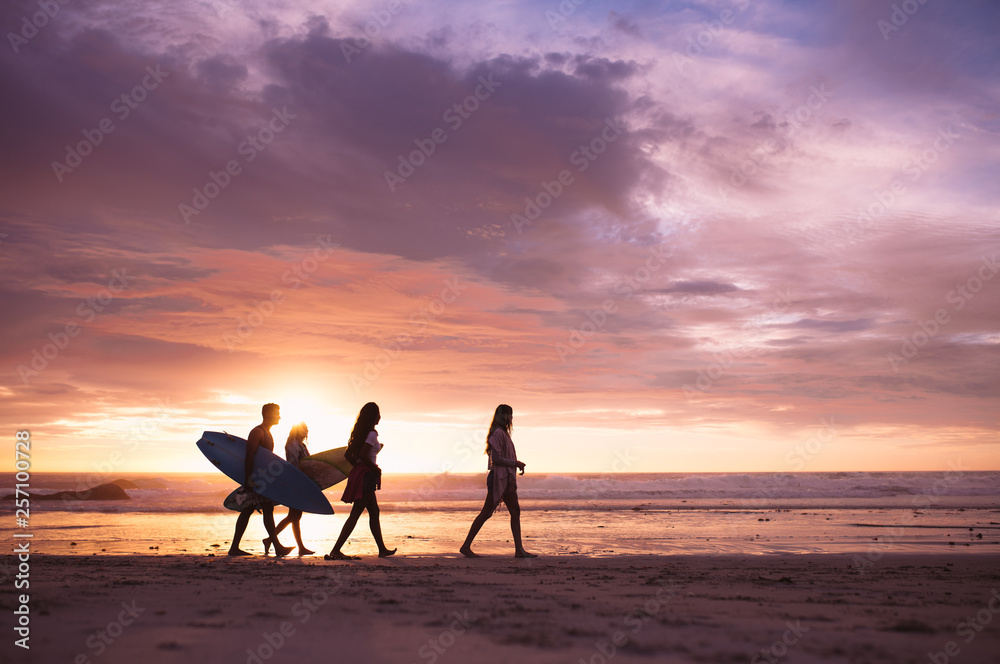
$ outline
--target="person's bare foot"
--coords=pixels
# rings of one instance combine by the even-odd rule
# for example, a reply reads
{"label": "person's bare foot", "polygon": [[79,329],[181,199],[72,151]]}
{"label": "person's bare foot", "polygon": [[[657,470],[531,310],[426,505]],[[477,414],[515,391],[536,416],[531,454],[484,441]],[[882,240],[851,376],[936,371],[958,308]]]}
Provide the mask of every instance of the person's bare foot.
{"label": "person's bare foot", "polygon": [[539,556],[528,552],[524,550],[521,550],[516,552],[514,557],[519,558],[535,558]]}
{"label": "person's bare foot", "polygon": [[473,552],[469,546],[462,546],[459,551],[466,557],[471,558],[477,558],[481,556]]}
{"label": "person's bare foot", "polygon": [[248,556],[252,555],[251,553],[244,551],[240,549],[230,549],[227,555],[232,556]]}
{"label": "person's bare foot", "polygon": [[262,540],[262,544],[264,545],[265,551],[265,555],[268,555],[270,551],[271,544],[271,540],[270,538],[266,538]]}
{"label": "person's bare foot", "polygon": [[298,552],[298,556],[309,555],[313,554],[316,552],[311,550],[306,549],[303,547],[299,547]]}
{"label": "person's bare foot", "polygon": [[390,557],[396,553],[398,549],[394,549],[390,550],[386,549],[385,550],[379,553],[379,557],[382,558]]}
{"label": "person's bare foot", "polygon": [[275,552],[275,556],[282,557],[287,555],[293,551],[295,547],[287,547],[283,546],[276,542],[274,544]]}
{"label": "person's bare foot", "polygon": [[355,560],[356,558],[352,556],[349,556],[341,552],[337,551],[338,552],[331,551],[331,553],[324,555],[324,560]]}

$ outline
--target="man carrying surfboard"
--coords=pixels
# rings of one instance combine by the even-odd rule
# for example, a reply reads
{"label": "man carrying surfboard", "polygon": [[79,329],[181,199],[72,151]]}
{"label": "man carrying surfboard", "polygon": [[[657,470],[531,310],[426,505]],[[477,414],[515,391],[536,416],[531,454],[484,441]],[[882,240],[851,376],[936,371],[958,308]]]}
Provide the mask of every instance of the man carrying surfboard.
{"label": "man carrying surfboard", "polygon": [[245,460],[245,475],[247,479],[244,486],[247,490],[248,496],[238,517],[232,543],[228,555],[233,556],[252,555],[238,548],[253,512],[259,509],[262,514],[268,538],[275,548],[275,554],[282,557],[293,551],[292,547],[285,547],[280,544],[275,528],[273,513],[274,503],[256,492],[258,479],[254,475],[254,457],[259,446],[273,452],[274,442],[270,429],[280,421],[280,407],[272,402],[262,406],[262,423],[253,428],[248,436]]}

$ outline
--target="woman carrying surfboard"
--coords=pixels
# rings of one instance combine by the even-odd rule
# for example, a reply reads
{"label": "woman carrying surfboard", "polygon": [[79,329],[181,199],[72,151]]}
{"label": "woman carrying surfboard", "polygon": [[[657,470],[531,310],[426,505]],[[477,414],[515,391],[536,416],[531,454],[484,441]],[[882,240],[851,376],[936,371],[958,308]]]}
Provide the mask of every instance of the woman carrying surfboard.
{"label": "woman carrying surfboard", "polygon": [[[287,461],[302,470],[301,461],[310,455],[304,440],[308,437],[308,427],[303,421],[291,427],[285,446],[285,455]],[[304,546],[301,535],[300,522],[303,512],[294,508],[289,508],[288,515],[275,526],[275,535],[279,534],[287,525],[291,524],[298,549],[298,555],[309,555],[315,553]],[[262,541],[265,547],[265,554],[267,554],[271,545],[271,540],[269,536]]]}
{"label": "woman carrying surfboard", "polygon": [[510,514],[511,529],[515,546],[515,558],[532,558],[537,556],[524,550],[521,537],[520,512],[516,484],[516,470],[524,474],[525,464],[518,460],[511,436],[513,411],[509,405],[501,404],[496,408],[487,438],[486,451],[488,457],[487,494],[483,508],[474,521],[460,551],[466,557],[480,557],[471,550],[472,542],[484,524],[497,509],[501,501],[506,505]]}
{"label": "woman carrying surfboard", "polygon": [[370,402],[362,407],[350,436],[350,440],[346,454],[347,460],[353,464],[342,499],[346,503],[353,503],[352,510],[345,523],[334,548],[323,558],[329,560],[352,558],[342,553],[341,549],[352,532],[364,510],[368,510],[371,531],[379,550],[379,557],[387,557],[396,553],[397,549],[388,550],[382,537],[376,493],[380,487],[381,471],[376,462],[376,457],[382,447],[374,427],[380,422],[380,412],[377,404]]}

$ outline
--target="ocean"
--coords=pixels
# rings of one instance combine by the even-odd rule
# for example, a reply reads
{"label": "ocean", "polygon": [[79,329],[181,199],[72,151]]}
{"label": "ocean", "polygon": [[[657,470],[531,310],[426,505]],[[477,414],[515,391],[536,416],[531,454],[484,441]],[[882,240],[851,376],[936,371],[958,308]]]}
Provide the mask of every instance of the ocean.
{"label": "ocean", "polygon": [[[953,471],[933,472],[723,473],[529,474],[517,479],[526,549],[545,555],[699,554],[850,553],[857,565],[870,564],[891,552],[1000,553],[1000,472]],[[85,489],[95,483],[83,475],[32,473],[30,514],[26,528],[17,527],[13,501],[0,501],[0,535],[7,541],[29,534],[33,553],[90,555],[127,554],[222,554],[228,549],[237,515],[221,505],[235,484],[220,474],[120,474],[100,481],[128,480],[129,501],[43,501],[38,494]],[[455,555],[486,494],[484,474],[386,475],[378,495],[386,544],[403,554],[421,556]],[[320,553],[330,550],[350,509],[339,500],[342,485],[327,490],[336,515],[303,515],[302,530],[306,546]],[[499,511],[485,526],[473,546],[481,554],[510,555],[513,551],[507,512]],[[344,552],[367,556],[377,553],[364,515]],[[262,554],[261,540],[265,535],[261,517],[254,515],[241,546],[248,551]],[[290,528],[281,534],[283,544],[295,544]],[[283,517],[285,508],[276,508],[276,519]],[[6,486],[14,487],[14,476],[9,474]]]}

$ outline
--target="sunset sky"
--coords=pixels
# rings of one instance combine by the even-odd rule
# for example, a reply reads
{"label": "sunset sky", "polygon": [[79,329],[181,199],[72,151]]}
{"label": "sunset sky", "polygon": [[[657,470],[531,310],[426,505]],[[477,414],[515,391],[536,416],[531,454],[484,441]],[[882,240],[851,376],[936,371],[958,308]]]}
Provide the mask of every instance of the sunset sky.
{"label": "sunset sky", "polygon": [[382,465],[388,472],[484,472],[484,433],[497,403],[514,406],[514,441],[529,472],[1000,470],[1000,40],[1000,5],[991,0],[947,2],[717,0],[713,2],[298,2],[217,0],[162,2],[14,1],[0,9],[0,247],[2,319],[0,418],[12,451],[15,430],[32,431],[32,471],[211,472],[194,444],[204,429],[247,435],[267,400],[281,404],[283,419],[274,431],[279,448],[292,422],[306,420],[313,452],[344,444],[359,407],[371,400],[382,406]]}

